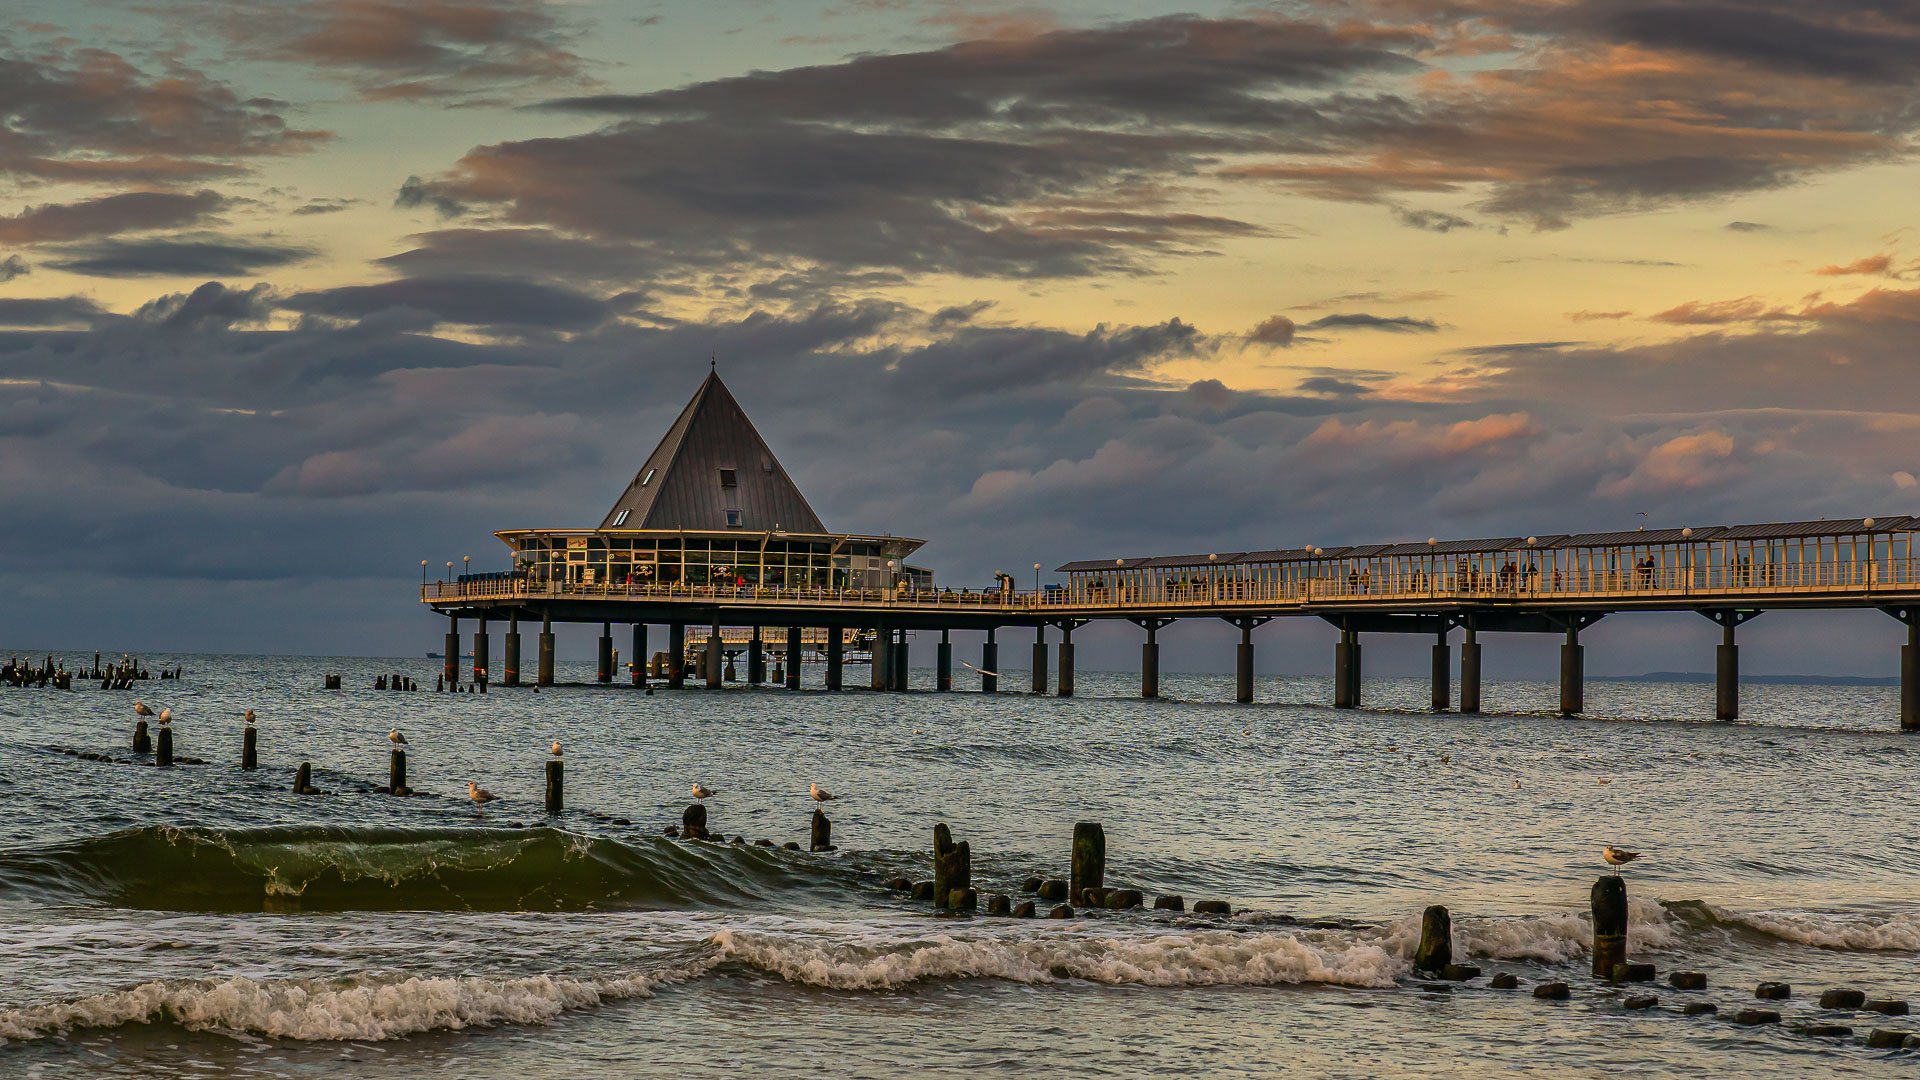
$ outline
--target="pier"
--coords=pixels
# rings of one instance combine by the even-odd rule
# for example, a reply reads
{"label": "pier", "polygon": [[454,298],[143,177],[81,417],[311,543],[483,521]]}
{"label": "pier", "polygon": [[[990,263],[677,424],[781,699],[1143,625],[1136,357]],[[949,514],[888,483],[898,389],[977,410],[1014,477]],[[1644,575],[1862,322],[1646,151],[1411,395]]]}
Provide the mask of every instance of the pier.
{"label": "pier", "polygon": [[[749,655],[748,682],[768,682],[768,663],[779,662],[785,686],[799,688],[798,653],[825,649],[827,690],[842,690],[846,646],[869,642],[873,690],[906,689],[908,631],[940,632],[935,687],[953,688],[951,630],[985,631],[980,688],[997,690],[999,628],[1033,629],[1032,693],[1074,693],[1073,631],[1095,620],[1131,622],[1142,629],[1141,695],[1158,696],[1158,635],[1182,620],[1221,619],[1236,627],[1236,700],[1253,700],[1254,630],[1277,617],[1316,618],[1329,624],[1336,708],[1362,706],[1363,638],[1382,633],[1426,635],[1433,641],[1432,708],[1479,712],[1482,634],[1528,633],[1561,636],[1560,711],[1584,711],[1584,631],[1603,618],[1635,612],[1694,611],[1717,626],[1715,717],[1738,718],[1739,627],[1770,610],[1876,608],[1902,623],[1900,726],[1920,731],[1920,518],[1905,516],[1353,545],[1078,560],[1055,568],[1056,582],[1021,590],[1006,572],[987,588],[936,586],[932,572],[905,562],[925,541],[896,536],[828,532],[717,376],[711,374],[597,529],[507,530],[495,534],[512,552],[513,570],[421,584],[420,601],[448,619],[446,679],[456,680],[460,622],[475,620],[473,680],[487,682],[487,626],[507,622],[506,683],[519,683],[519,622],[541,624],[538,682],[553,682],[552,623],[600,624],[598,681],[613,682],[614,625],[632,628],[632,683],[644,685],[649,625],[668,627],[666,682],[684,686],[688,657]],[[696,674],[716,688],[728,678],[717,659]],[[1458,697],[1452,647],[1459,630]]]}

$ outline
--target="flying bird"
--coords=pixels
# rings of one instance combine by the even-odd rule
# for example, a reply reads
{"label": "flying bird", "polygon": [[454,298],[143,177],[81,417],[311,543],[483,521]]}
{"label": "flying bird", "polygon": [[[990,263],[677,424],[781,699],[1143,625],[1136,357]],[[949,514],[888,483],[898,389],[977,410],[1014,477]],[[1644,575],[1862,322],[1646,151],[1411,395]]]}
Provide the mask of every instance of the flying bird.
{"label": "flying bird", "polygon": [[142,701],[137,701],[133,704],[136,715],[143,716],[150,716],[154,715],[153,710]]}
{"label": "flying bird", "polygon": [[552,742],[551,752],[554,757],[561,757],[563,753],[560,741],[556,739]]}
{"label": "flying bird", "polygon": [[389,739],[391,744],[397,747],[407,745],[409,740],[395,728],[390,730]]}
{"label": "flying bird", "polygon": [[496,796],[484,789],[479,787],[475,782],[469,781],[467,787],[469,799],[475,804],[477,814],[484,804],[496,800]]}
{"label": "flying bird", "polygon": [[1611,866],[1620,866],[1640,858],[1640,853],[1620,849],[1610,845],[1605,845],[1602,850],[1603,859]]}
{"label": "flying bird", "polygon": [[823,789],[816,783],[810,783],[809,792],[812,799],[817,802],[822,803],[839,798]]}
{"label": "flying bird", "polygon": [[170,708],[163,708],[158,715],[158,721],[161,726],[167,726],[170,724],[171,714]]}
{"label": "flying bird", "polygon": [[691,790],[693,796],[696,800],[700,800],[717,795],[717,791],[705,787],[701,784],[697,782],[692,785]]}

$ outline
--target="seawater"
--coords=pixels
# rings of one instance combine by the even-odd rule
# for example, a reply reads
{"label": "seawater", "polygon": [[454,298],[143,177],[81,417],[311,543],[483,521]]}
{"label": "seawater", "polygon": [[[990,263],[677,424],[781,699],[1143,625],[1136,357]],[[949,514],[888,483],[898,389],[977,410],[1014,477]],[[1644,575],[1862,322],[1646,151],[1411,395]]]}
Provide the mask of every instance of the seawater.
{"label": "seawater", "polygon": [[[432,1069],[463,1077],[673,1076],[718,1070],[864,1077],[1059,1074],[1090,1076],[1910,1076],[1920,1055],[1799,1033],[1812,1020],[1920,1030],[1904,1018],[1825,1015],[1813,1001],[1829,985],[1920,998],[1920,864],[1912,799],[1920,742],[1896,733],[1897,691],[1878,687],[1748,686],[1743,722],[1711,724],[1711,686],[1593,682],[1586,719],[1553,716],[1550,684],[1489,682],[1484,717],[1428,714],[1423,681],[1369,680],[1366,710],[1332,711],[1328,679],[1263,678],[1253,706],[1232,705],[1231,677],[1167,675],[1163,701],[1139,701],[1134,673],[1079,673],[1079,697],[745,689],[639,692],[588,685],[456,695],[371,691],[374,676],[398,670],[431,687],[438,661],[151,655],[150,667],[184,663],[184,680],[142,682],[135,692],[0,690],[0,1075],[37,1077],[378,1076]],[[934,823],[971,842],[976,887],[1015,895],[1027,875],[1063,876],[1074,822],[1104,823],[1110,884],[1232,902],[1230,920],[1160,912],[1084,913],[1068,922],[937,916],[882,889],[888,876],[928,877]],[[1626,1012],[1619,991],[1589,979],[1587,899],[1606,842],[1647,852],[1627,870],[1634,958],[1709,973],[1707,992],[1658,989],[1658,1009]],[[696,780],[716,789],[709,826],[730,836],[806,843],[812,781],[843,797],[828,806],[838,851],[822,854],[667,839]],[[1408,969],[1424,906],[1452,909],[1456,958],[1522,977],[1518,993],[1468,983],[1443,992]],[[173,710],[177,753],[209,762],[172,769],[81,759],[69,751],[129,759],[134,699]],[[1742,1029],[1728,1019],[1763,978],[1794,983],[1783,1026]],[[568,811],[551,819],[541,809],[544,761],[554,738],[565,744]],[[409,736],[412,799],[383,796],[390,727]],[[238,770],[243,709],[258,713],[261,770]],[[1570,1002],[1534,1001],[1525,987],[1549,979],[1573,984]],[[288,788],[302,760],[329,796],[293,797]],[[501,796],[482,816],[463,797],[469,779]],[[1715,1000],[1720,1017],[1683,1017],[1673,1006]],[[562,680],[591,681],[588,667],[562,664]],[[344,672],[346,691],[319,689],[328,671]]]}

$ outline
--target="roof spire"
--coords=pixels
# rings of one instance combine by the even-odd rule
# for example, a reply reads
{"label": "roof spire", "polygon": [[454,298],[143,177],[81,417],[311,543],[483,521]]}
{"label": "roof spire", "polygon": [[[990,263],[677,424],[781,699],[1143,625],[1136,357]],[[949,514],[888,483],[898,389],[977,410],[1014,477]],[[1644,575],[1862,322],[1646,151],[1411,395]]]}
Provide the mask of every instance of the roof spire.
{"label": "roof spire", "polygon": [[710,354],[710,371],[717,371],[717,351]]}

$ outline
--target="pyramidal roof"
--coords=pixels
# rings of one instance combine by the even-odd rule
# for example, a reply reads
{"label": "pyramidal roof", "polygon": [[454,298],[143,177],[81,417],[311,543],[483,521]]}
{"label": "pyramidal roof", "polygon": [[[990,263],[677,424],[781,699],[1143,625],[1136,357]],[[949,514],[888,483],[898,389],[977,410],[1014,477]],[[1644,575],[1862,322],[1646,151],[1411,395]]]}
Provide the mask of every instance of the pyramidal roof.
{"label": "pyramidal roof", "polygon": [[716,372],[711,372],[603,520],[600,529],[719,531],[736,528],[751,531],[782,530],[791,532],[822,534],[828,532]]}

